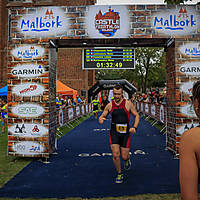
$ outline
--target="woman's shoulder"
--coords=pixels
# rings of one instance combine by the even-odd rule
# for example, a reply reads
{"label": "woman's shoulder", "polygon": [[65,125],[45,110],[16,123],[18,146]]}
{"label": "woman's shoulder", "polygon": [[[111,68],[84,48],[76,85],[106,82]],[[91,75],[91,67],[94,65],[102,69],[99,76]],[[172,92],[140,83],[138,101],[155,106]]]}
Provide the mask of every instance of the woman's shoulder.
{"label": "woman's shoulder", "polygon": [[183,133],[183,135],[181,137],[180,143],[183,144],[187,145],[185,144],[187,144],[194,147],[197,146],[199,146],[200,148],[200,127],[195,127]]}
{"label": "woman's shoulder", "polygon": [[191,138],[196,137],[200,137],[200,127],[195,127],[186,131],[182,134],[181,139]]}

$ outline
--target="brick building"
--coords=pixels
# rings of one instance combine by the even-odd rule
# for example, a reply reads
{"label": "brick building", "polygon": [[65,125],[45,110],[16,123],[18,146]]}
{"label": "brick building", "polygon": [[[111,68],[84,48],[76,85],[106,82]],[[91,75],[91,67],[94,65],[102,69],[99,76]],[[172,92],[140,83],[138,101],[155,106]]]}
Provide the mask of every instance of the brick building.
{"label": "brick building", "polygon": [[[72,6],[91,5],[95,5],[95,0],[36,0],[0,0],[0,87],[6,86],[7,82],[7,46],[9,35],[9,29],[8,24],[9,16],[8,9],[12,7],[28,7],[51,6]],[[94,83],[95,79],[95,75],[94,70],[82,70],[82,49],[76,48],[77,49],[69,48],[58,49],[57,77],[57,79],[61,81],[70,87],[77,90],[79,95],[84,94]],[[81,26],[76,24],[76,21],[74,21],[74,26]],[[72,13],[72,19],[74,14]]]}

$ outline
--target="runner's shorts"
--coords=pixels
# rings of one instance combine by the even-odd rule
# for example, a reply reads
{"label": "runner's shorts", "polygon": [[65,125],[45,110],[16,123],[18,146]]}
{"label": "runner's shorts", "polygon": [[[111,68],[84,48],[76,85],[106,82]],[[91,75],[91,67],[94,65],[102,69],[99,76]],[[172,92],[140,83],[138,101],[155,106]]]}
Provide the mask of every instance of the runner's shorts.
{"label": "runner's shorts", "polygon": [[115,127],[111,125],[110,136],[110,145],[113,144],[118,144],[121,146],[119,147],[130,148],[131,135],[130,134],[128,131],[124,131],[124,133],[122,129],[121,134],[119,131],[118,133],[116,128],[117,127]]}
{"label": "runner's shorts", "polygon": [[93,112],[97,112],[98,110],[98,105],[99,104],[93,106]]}

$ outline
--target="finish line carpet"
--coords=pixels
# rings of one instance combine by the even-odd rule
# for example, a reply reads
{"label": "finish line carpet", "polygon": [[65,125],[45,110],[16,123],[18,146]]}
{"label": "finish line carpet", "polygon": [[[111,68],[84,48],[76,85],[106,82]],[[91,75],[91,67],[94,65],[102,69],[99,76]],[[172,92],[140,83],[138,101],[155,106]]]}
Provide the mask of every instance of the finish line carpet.
{"label": "finish line carpet", "polygon": [[172,154],[165,150],[165,136],[160,133],[157,129],[151,126],[148,122],[141,118],[139,127],[136,134],[132,135],[131,152],[132,167],[129,171],[125,172],[124,184],[115,184],[114,181],[116,174],[113,164],[109,145],[108,130],[110,126],[110,119],[106,120],[103,125],[100,125],[97,120],[92,116],[69,132],[58,141],[57,155],[52,155],[48,165],[38,161],[33,161],[4,186],[0,191],[0,197],[16,197],[23,198],[27,197],[40,198],[56,198],[79,197],[85,198],[126,196],[140,194],[155,193],[159,194],[164,193],[179,193],[178,172],[178,160],[173,158]]}

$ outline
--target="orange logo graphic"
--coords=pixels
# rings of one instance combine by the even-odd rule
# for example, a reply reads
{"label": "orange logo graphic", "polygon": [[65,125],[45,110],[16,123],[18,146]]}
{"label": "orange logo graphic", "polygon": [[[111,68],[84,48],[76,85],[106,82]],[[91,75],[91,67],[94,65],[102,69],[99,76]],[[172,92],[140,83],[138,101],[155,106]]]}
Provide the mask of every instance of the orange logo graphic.
{"label": "orange logo graphic", "polygon": [[48,8],[47,11],[46,11],[44,19],[54,19],[53,12],[51,8],[50,12],[49,12]]}
{"label": "orange logo graphic", "polygon": [[110,8],[109,7],[109,11],[103,14],[102,15],[101,9],[97,15],[96,13],[95,22],[95,27],[99,32],[100,33],[107,37],[111,37],[115,34],[118,29],[120,29],[120,17],[119,12],[115,12]]}
{"label": "orange logo graphic", "polygon": [[180,8],[179,12],[179,16],[177,17],[182,17],[180,16],[188,18],[187,12],[186,8],[182,9],[184,8]]}

